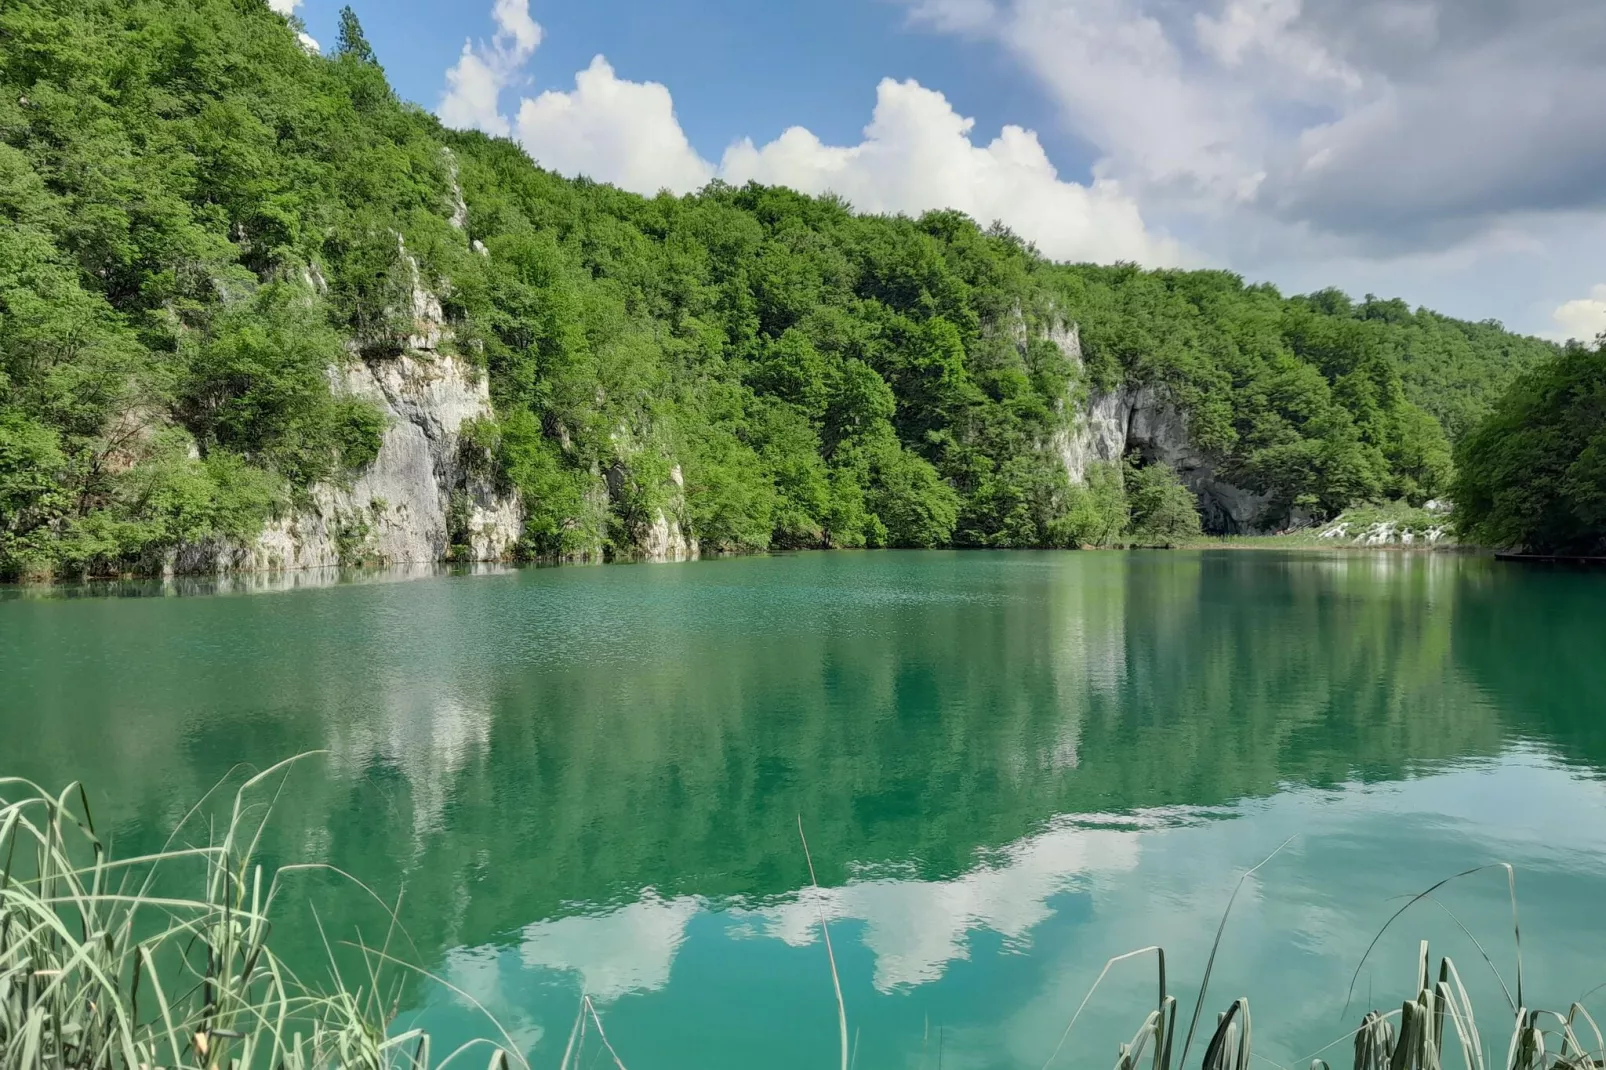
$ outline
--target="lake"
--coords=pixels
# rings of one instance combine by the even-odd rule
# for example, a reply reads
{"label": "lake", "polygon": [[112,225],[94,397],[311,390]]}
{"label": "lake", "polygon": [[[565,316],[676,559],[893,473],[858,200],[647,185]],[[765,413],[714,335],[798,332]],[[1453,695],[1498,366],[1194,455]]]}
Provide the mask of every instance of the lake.
{"label": "lake", "polygon": [[[1361,965],[1368,943],[1407,896],[1460,871],[1504,861],[1516,867],[1526,1002],[1560,1009],[1606,979],[1606,575],[1527,568],[1452,555],[1212,551],[1107,553],[820,553],[671,565],[358,575],[331,586],[220,595],[159,584],[0,594],[0,770],[57,788],[81,778],[118,851],[155,848],[194,801],[233,769],[320,749],[289,772],[263,844],[268,863],[331,862],[401,903],[404,954],[445,982],[412,977],[400,990],[400,1023],[430,1026],[447,1046],[488,1030],[473,1001],[492,1011],[536,1067],[557,1067],[584,990],[631,1070],[837,1066],[838,1014],[820,921],[828,924],[858,1068],[1041,1068],[1108,958],[1159,943],[1186,1018],[1226,903],[1243,872],[1287,845],[1245,884],[1227,924],[1190,1065],[1233,997],[1249,997],[1257,1053],[1289,1066],[1412,994],[1418,939],[1457,959],[1492,1047],[1504,1052],[1511,1012],[1471,933],[1512,988],[1517,964],[1505,873],[1480,872],[1410,909]],[[320,871],[297,876],[275,932],[281,955],[322,963],[319,930],[380,942],[384,915],[347,881]],[[1113,968],[1054,1065],[1109,1065],[1154,1002],[1153,961]],[[821,889],[814,892],[798,829],[801,818]],[[602,1057],[592,1028],[582,1066]],[[1348,1065],[1346,1040],[1325,1056]]]}

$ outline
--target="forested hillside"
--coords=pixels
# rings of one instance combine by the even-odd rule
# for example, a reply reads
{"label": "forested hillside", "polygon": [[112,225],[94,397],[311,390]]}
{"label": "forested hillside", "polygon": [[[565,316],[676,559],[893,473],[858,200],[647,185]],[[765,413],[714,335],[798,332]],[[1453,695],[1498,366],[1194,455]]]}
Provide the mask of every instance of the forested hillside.
{"label": "forested hillside", "polygon": [[1500,401],[1494,414],[1464,439],[1458,452],[1459,471],[1454,491],[1466,533],[1489,545],[1568,555],[1606,555],[1606,337],[1592,349],[1579,344],[1521,377]]}
{"label": "forested hillside", "polygon": [[666,514],[706,551],[819,546],[1069,546],[1123,535],[1162,543],[1187,526],[1189,495],[1155,455],[1071,472],[1063,448],[1094,398],[1143,385],[1177,412],[1211,472],[1263,503],[1260,525],[1332,514],[1357,501],[1440,496],[1452,480],[1451,451],[1519,374],[1558,352],[1548,344],[1371,298],[1356,303],[1334,290],[1292,299],[1225,273],[1050,264],[1023,237],[944,211],[916,219],[862,216],[840,201],[755,186],[649,199],[541,170],[511,143],[453,131],[395,95],[353,15],[329,58],[309,53],[263,0],[10,0],[0,15],[0,576],[99,573],[149,568],[179,545],[244,540],[375,461],[388,417],[340,388],[332,367],[394,361],[431,331],[428,356],[470,362],[488,375],[493,414],[464,428],[463,456],[522,504],[522,556],[629,554]]}

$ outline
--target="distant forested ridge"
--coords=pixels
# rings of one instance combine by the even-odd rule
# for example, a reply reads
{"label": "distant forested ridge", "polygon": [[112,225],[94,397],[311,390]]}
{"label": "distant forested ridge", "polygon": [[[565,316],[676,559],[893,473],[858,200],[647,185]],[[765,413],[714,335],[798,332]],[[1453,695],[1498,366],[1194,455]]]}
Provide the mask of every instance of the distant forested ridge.
{"label": "distant forested ridge", "polygon": [[[317,488],[347,486],[379,457],[394,415],[341,387],[338,370],[419,353],[483,370],[492,412],[461,427],[462,460],[519,503],[518,556],[569,557],[634,553],[665,518],[705,551],[872,546],[1067,546],[1124,539],[1165,544],[1197,527],[1188,487],[1150,450],[1072,470],[1065,446],[1098,398],[1141,387],[1177,414],[1211,478],[1244,490],[1268,529],[1376,499],[1423,501],[1449,491],[1456,445],[1474,468],[1488,452],[1475,432],[1517,377],[1557,357],[1557,346],[1384,300],[1353,301],[1334,290],[1293,298],[1226,273],[1051,264],[1022,237],[948,211],[911,218],[856,215],[845,202],[756,185],[646,198],[540,169],[513,143],[445,129],[428,113],[397,98],[353,15],[328,58],[309,53],[262,0],[10,0],[0,21],[0,575],[70,575],[171,567],[175,547],[241,543],[314,507]],[[358,557],[364,526],[340,529]],[[452,552],[472,548],[458,523]]]}

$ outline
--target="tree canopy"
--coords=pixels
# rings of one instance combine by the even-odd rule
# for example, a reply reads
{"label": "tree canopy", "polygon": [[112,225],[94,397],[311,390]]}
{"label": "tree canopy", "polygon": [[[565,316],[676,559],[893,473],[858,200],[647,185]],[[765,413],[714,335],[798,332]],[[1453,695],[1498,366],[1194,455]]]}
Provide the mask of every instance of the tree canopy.
{"label": "tree canopy", "polygon": [[[1290,298],[1227,273],[1051,264],[1019,236],[945,210],[914,217],[859,215],[838,198],[715,183],[694,195],[643,197],[541,170],[512,142],[443,129],[433,116],[397,98],[350,8],[330,57],[302,48],[294,25],[255,0],[15,0],[0,10],[0,442],[0,575],[138,570],[185,541],[248,537],[320,481],[341,479],[373,458],[383,429],[374,409],[330,392],[328,367],[348,360],[386,360],[407,343],[405,310],[415,278],[442,299],[450,351],[485,368],[497,418],[471,430],[529,513],[520,552],[532,556],[630,550],[646,519],[677,497],[693,533],[710,549],[827,546],[1072,546],[1128,530],[1131,509],[1118,468],[1073,487],[1054,444],[1092,393],[1124,383],[1156,383],[1186,413],[1190,435],[1226,477],[1269,497],[1273,522],[1297,508],[1322,515],[1371,498],[1426,499],[1448,486],[1451,449],[1517,374],[1554,354],[1549,344],[1372,298],[1357,303],[1334,291]],[[1080,324],[1087,365],[1079,370],[1048,338],[1051,327]]]}
{"label": "tree canopy", "polygon": [[1521,377],[1500,401],[1493,415],[1464,440],[1459,451],[1455,496],[1464,533],[1483,544],[1549,554],[1606,555],[1606,341],[1604,337],[1594,349],[1573,343],[1559,357]]}

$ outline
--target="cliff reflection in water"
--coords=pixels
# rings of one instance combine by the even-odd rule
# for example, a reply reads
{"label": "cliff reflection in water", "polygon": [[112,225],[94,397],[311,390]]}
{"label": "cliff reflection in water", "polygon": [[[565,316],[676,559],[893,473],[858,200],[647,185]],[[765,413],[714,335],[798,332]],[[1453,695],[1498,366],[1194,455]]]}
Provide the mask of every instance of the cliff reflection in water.
{"label": "cliff reflection in water", "polygon": [[[1136,863],[1140,822],[1272,795],[1286,786],[1385,781],[1501,752],[1516,738],[1536,739],[1567,760],[1598,766],[1604,759],[1600,724],[1578,712],[1578,696],[1606,692],[1588,607],[1598,594],[1466,559],[1402,554],[817,554],[660,567],[554,570],[305,591],[274,597],[0,603],[0,721],[23,773],[52,784],[83,777],[104,799],[126,844],[157,843],[174,817],[240,760],[262,765],[305,749],[330,751],[294,776],[267,840],[272,859],[335,861],[390,896],[405,883],[403,917],[428,966],[457,948],[516,944],[529,962],[559,967],[574,946],[606,950],[596,914],[615,910],[632,945],[675,948],[679,937],[645,938],[635,921],[683,933],[694,902],[742,910],[752,932],[802,940],[811,912],[795,820],[803,814],[831,915],[866,919],[876,986],[890,990],[939,975],[978,927],[1018,941],[1089,872]],[[375,927],[372,911],[330,878],[306,877],[326,928]],[[655,971],[578,964],[596,990],[649,983]],[[283,940],[321,946],[305,910],[291,909],[280,928]],[[1087,830],[1074,815],[1117,815],[1115,830]]]}
{"label": "cliff reflection in water", "polygon": [[[1450,659],[1457,562],[1423,559],[1401,577],[1394,559],[1271,563],[1241,556],[1022,557],[973,557],[937,582],[920,558],[893,559],[866,586],[746,587],[747,570],[794,567],[794,562],[746,562],[732,585],[677,591],[676,612],[596,621],[613,636],[582,660],[503,677],[485,763],[459,782],[456,834],[438,845],[456,871],[478,852],[540,861],[540,914],[555,914],[564,902],[615,903],[653,885],[664,895],[762,896],[791,891],[805,881],[794,817],[805,815],[824,884],[841,883],[863,866],[902,864],[913,877],[951,877],[1059,815],[1227,804],[1295,782],[1322,784],[1403,776],[1424,764],[1499,753],[1504,733],[1496,711],[1467,684]],[[496,900],[504,875],[488,871],[475,887],[488,898],[482,934],[508,913]],[[509,871],[507,896],[532,907],[532,881]]]}

